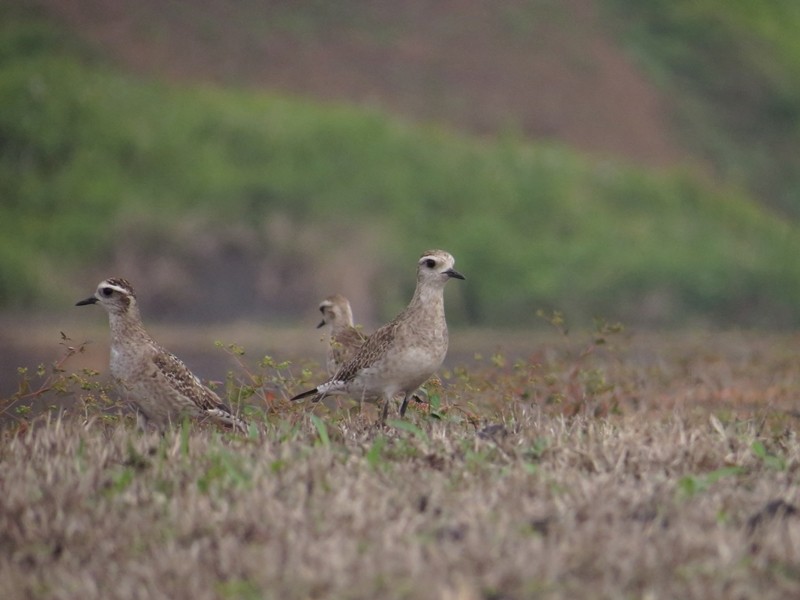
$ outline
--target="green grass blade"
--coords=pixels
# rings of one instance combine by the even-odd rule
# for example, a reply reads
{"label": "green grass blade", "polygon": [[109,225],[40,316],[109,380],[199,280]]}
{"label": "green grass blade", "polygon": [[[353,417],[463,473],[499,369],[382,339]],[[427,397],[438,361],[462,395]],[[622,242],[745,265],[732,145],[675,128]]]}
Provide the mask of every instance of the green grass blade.
{"label": "green grass blade", "polygon": [[320,442],[324,447],[330,447],[330,440],[327,427],[324,421],[316,415],[312,414],[310,417],[311,421],[316,429],[319,436]]}

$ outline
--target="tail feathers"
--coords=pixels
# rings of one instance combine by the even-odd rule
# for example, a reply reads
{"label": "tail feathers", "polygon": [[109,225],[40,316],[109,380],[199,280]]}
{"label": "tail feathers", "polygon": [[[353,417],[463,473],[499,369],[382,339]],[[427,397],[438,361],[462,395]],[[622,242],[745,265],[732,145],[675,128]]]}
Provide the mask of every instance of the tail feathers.
{"label": "tail feathers", "polygon": [[310,396],[314,396],[311,401],[317,402],[329,395],[345,394],[344,382],[337,380],[331,380],[312,389],[301,393],[291,398],[290,401],[301,399]]}
{"label": "tail feathers", "polygon": [[321,394],[319,388],[314,388],[303,392],[290,398],[290,401],[293,401],[317,394]]}
{"label": "tail feathers", "polygon": [[246,434],[248,430],[247,424],[244,420],[229,412],[221,408],[214,408],[206,411],[208,415],[225,425],[229,426],[235,430]]}

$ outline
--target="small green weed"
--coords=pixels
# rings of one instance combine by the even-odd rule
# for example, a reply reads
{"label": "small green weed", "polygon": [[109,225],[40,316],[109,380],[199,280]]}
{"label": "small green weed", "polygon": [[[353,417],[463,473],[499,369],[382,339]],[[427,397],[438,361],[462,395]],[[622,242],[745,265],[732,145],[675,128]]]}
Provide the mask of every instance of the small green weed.
{"label": "small green weed", "polygon": [[318,435],[320,444],[325,447],[329,448],[331,444],[330,438],[328,433],[328,429],[326,423],[319,417],[317,415],[311,414],[310,419],[316,430]]}
{"label": "small green weed", "polygon": [[715,483],[725,478],[736,477],[745,472],[744,467],[734,466],[723,467],[702,475],[687,475],[682,477],[678,482],[678,489],[682,498],[688,499],[706,491]]}
{"label": "small green weed", "polygon": [[769,453],[761,440],[757,440],[752,443],[751,448],[753,454],[761,460],[766,467],[778,471],[783,471],[787,469],[786,460],[782,457]]}

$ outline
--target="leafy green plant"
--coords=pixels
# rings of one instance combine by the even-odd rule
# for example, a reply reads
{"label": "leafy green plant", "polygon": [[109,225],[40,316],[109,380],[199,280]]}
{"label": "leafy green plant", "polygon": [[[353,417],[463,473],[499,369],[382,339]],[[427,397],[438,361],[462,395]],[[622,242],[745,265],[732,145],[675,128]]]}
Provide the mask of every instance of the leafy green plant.
{"label": "leafy green plant", "polygon": [[107,485],[105,492],[108,496],[115,496],[120,494],[126,490],[130,486],[134,479],[135,475],[134,469],[130,467],[124,467],[112,473]]}
{"label": "leafy green plant", "polygon": [[220,597],[227,600],[259,600],[265,596],[259,586],[255,583],[245,579],[231,579],[218,584],[216,590]]}
{"label": "leafy green plant", "polygon": [[738,476],[744,472],[744,468],[737,466],[729,466],[717,469],[702,475],[687,475],[682,477],[678,482],[678,489],[682,497],[687,499],[706,491],[715,483],[725,478]]}
{"label": "leafy green plant", "polygon": [[249,485],[251,480],[250,471],[245,467],[242,455],[223,448],[218,448],[212,453],[207,453],[204,458],[206,462],[205,470],[197,480],[198,489],[204,493],[215,492],[228,487],[245,487]]}
{"label": "leafy green plant", "polygon": [[751,449],[754,455],[760,459],[764,464],[765,466],[778,471],[783,471],[787,468],[786,460],[782,457],[769,453],[761,440],[756,440],[751,445]]}
{"label": "leafy green plant", "polygon": [[388,464],[384,459],[383,455],[384,449],[387,444],[387,439],[382,436],[376,436],[373,440],[369,448],[365,454],[365,459],[372,469],[376,469],[384,466]]}
{"label": "leafy green plant", "polygon": [[326,423],[319,417],[317,415],[311,414],[310,419],[316,430],[319,437],[320,444],[325,447],[330,447],[331,443]]}
{"label": "leafy green plant", "polygon": [[409,433],[420,440],[426,443],[430,441],[427,432],[422,428],[416,424],[406,420],[390,419],[385,423],[389,426],[395,429]]}
{"label": "leafy green plant", "polygon": [[69,372],[70,360],[75,356],[84,353],[87,341],[75,346],[67,335],[61,332],[59,344],[62,348],[62,356],[50,365],[39,364],[33,373],[28,367],[17,367],[18,378],[17,391],[9,397],[0,399],[0,415],[16,420],[20,426],[24,426],[24,422],[38,415],[42,408],[54,410],[61,404],[59,398],[75,397],[87,418],[91,415],[99,415],[106,420],[112,421],[117,417],[108,410],[120,408],[115,393],[99,380],[100,373],[92,369],[84,368]]}

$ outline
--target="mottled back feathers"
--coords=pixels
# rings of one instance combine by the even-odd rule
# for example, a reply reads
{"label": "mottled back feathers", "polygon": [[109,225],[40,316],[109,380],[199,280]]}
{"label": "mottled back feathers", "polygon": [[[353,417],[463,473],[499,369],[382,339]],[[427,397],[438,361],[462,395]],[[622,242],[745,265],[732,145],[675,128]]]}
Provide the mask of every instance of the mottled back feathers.
{"label": "mottled back feathers", "polygon": [[409,395],[438,369],[445,357],[448,345],[447,327],[444,313],[443,292],[446,282],[451,278],[465,279],[453,267],[455,261],[449,253],[439,250],[424,252],[418,262],[416,290],[408,306],[396,318],[373,333],[346,363],[325,383],[295,396],[293,400],[313,395],[344,394],[364,398],[379,396],[384,398],[383,418],[385,418],[389,401],[395,394],[403,393],[403,403],[399,413],[404,414]]}
{"label": "mottled back feathers", "polygon": [[108,311],[111,334],[110,371],[136,410],[138,426],[144,429],[149,421],[162,431],[167,426],[179,424],[184,417],[208,418],[246,432],[246,423],[231,413],[229,409],[211,389],[203,385],[179,359],[155,342],[143,327],[138,309],[135,293],[130,283],[121,278],[109,278],[99,284],[94,295],[76,304],[100,304]]}

